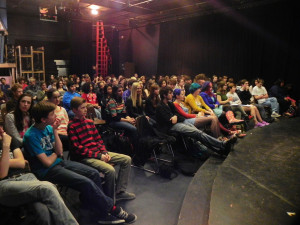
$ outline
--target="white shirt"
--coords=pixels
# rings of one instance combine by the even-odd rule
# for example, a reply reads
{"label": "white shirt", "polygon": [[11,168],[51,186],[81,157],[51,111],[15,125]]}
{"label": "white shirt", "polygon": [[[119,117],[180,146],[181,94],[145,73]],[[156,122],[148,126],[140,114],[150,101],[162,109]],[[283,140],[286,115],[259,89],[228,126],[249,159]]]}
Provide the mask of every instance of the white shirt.
{"label": "white shirt", "polygon": [[[252,95],[254,96],[258,96],[267,94],[267,92],[265,88],[266,87],[261,86],[260,88],[257,86],[255,86],[252,91]],[[258,100],[258,104],[261,104],[265,102],[267,100],[264,98],[262,99],[258,99],[257,102]]]}
{"label": "white shirt", "polygon": [[233,97],[231,98],[234,100],[230,101],[230,105],[241,105],[242,103],[239,97],[235,91],[233,94],[229,92],[226,94],[227,98]]}

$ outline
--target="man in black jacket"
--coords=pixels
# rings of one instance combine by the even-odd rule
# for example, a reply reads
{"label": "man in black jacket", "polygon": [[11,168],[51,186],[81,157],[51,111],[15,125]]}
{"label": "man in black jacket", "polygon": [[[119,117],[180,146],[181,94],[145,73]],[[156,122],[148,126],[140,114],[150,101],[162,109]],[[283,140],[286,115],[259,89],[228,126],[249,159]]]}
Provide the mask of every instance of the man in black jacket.
{"label": "man in black jacket", "polygon": [[169,133],[170,131],[177,132],[182,135],[191,137],[200,142],[206,146],[219,154],[223,155],[227,155],[230,151],[232,147],[232,143],[236,142],[236,136],[226,141],[221,141],[199,130],[191,124],[187,124],[183,123],[185,118],[180,115],[176,110],[174,104],[171,102],[173,94],[172,89],[168,87],[160,88],[160,95],[161,101],[156,108],[157,126],[159,130],[165,133]]}

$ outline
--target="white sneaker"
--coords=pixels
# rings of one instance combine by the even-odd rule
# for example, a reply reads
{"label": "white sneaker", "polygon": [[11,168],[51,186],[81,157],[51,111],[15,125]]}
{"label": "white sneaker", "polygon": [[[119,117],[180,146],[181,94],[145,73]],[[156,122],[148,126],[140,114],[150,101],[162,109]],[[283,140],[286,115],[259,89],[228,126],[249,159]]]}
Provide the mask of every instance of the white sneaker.
{"label": "white sneaker", "polygon": [[274,111],[271,116],[271,117],[276,118],[282,116]]}

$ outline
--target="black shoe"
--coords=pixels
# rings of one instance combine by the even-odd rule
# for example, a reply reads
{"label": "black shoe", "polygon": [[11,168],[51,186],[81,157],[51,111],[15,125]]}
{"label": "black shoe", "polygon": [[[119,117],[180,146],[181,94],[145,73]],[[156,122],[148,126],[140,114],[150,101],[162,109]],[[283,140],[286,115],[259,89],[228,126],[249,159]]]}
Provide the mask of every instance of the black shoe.
{"label": "black shoe", "polygon": [[137,220],[137,216],[135,214],[129,213],[128,213],[120,207],[118,206],[116,206],[116,209],[111,212],[112,215],[120,219],[126,220],[125,221],[125,223],[129,224],[133,223]]}
{"label": "black shoe", "polygon": [[110,214],[109,213],[106,217],[98,219],[97,222],[99,224],[121,224],[125,222],[125,220],[114,216]]}
{"label": "black shoe", "polygon": [[237,137],[235,136],[233,136],[233,137],[229,139],[226,141],[224,141],[224,148],[218,152],[221,155],[227,156],[230,152],[232,150],[233,144],[237,141]]}

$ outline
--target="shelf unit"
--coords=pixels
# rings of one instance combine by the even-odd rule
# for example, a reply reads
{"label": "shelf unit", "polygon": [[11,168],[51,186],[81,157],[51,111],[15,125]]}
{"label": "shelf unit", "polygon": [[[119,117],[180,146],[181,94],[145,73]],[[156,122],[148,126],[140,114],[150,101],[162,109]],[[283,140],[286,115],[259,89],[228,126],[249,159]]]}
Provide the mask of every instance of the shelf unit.
{"label": "shelf unit", "polygon": [[27,47],[16,46],[16,53],[17,71],[15,80],[18,80],[19,77],[23,77],[27,79],[31,78],[29,77],[33,77],[38,81],[45,81],[45,68],[44,51],[44,47],[34,48],[33,46]]}

